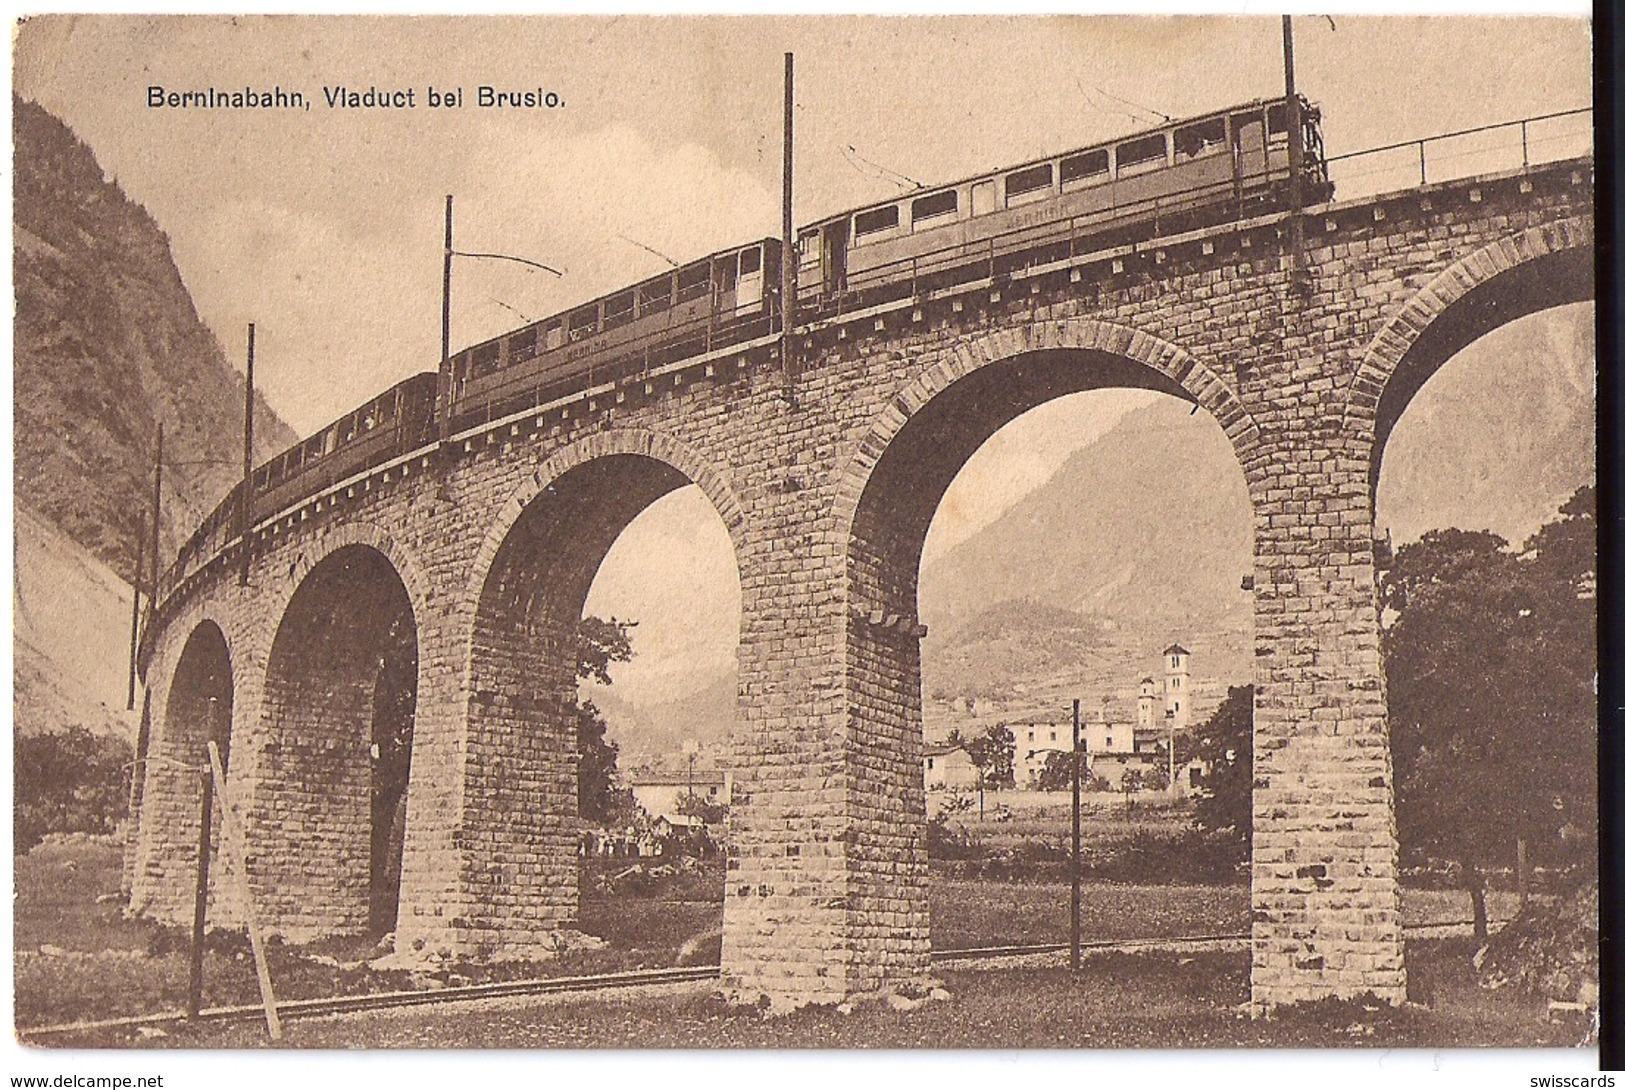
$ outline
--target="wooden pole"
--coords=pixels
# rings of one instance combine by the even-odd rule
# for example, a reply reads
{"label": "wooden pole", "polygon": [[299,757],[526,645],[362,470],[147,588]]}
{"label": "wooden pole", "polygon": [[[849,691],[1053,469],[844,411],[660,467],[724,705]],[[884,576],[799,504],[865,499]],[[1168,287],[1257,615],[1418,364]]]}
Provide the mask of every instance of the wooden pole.
{"label": "wooden pole", "polygon": [[1080,701],[1074,698],[1072,712],[1072,751],[1071,774],[1072,800],[1072,837],[1070,867],[1071,889],[1071,938],[1070,967],[1075,972],[1079,970],[1081,963],[1081,781],[1080,754]]}
{"label": "wooden pole", "polygon": [[154,462],[154,486],[151,513],[151,578],[149,586],[149,611],[155,611],[159,594],[160,562],[159,564],[160,540],[163,439],[163,426],[161,422],[158,424]]}
{"label": "wooden pole", "polygon": [[[203,978],[211,836],[213,819],[213,781],[211,769],[205,767],[202,771],[200,819],[194,898],[194,910],[191,938],[189,986],[186,1012],[189,1019],[196,1019],[202,1008]],[[214,734],[218,698],[210,697],[206,735]]]}
{"label": "wooden pole", "polygon": [[451,362],[450,357],[451,285],[453,248],[453,195],[447,194],[445,204],[441,340],[442,352],[439,381],[439,437],[442,444],[450,437],[449,418],[452,390]]}
{"label": "wooden pole", "polygon": [[144,522],[137,531],[137,547],[132,584],[132,603],[130,629],[128,675],[127,710],[133,711],[135,707],[139,642],[140,604],[144,570],[144,551],[146,530]]}
{"label": "wooden pole", "polygon": [[794,377],[793,331],[795,310],[795,292],[796,254],[793,219],[793,95],[794,73],[793,53],[786,52],[784,56],[783,148],[782,175],[782,214],[781,218],[782,250],[780,262],[781,357],[784,380],[788,388]]}
{"label": "wooden pole", "polygon": [[216,789],[222,803],[223,837],[233,845],[246,926],[255,960],[268,1034],[272,1040],[281,1040],[282,1034],[271,977],[253,906],[252,893],[246,866],[246,840],[240,819],[226,789],[225,775],[217,743],[211,739],[207,745]]}
{"label": "wooden pole", "polygon": [[1282,24],[1288,142],[1289,188],[1291,212],[1290,226],[1293,264],[1296,272],[1303,269],[1302,189],[1301,184],[1303,161],[1302,116],[1295,83],[1295,67],[1291,15],[1282,15]]}
{"label": "wooden pole", "polygon": [[246,381],[243,445],[243,478],[240,495],[240,545],[242,552],[239,585],[247,586],[251,566],[249,540],[252,525],[253,489],[253,446],[255,331],[255,323],[248,323],[247,334]]}

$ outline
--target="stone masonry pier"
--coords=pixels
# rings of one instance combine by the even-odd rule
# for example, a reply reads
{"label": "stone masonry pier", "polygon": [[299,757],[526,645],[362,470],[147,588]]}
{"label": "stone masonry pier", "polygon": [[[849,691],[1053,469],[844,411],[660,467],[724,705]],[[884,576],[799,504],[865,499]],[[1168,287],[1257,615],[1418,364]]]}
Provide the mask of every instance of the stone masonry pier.
{"label": "stone masonry pier", "polygon": [[1162,391],[1198,405],[1221,424],[1248,483],[1253,516],[1256,671],[1252,990],[1256,1007],[1371,991],[1396,1003],[1406,994],[1387,716],[1374,593],[1373,500],[1384,441],[1420,386],[1464,344],[1526,313],[1593,298],[1592,164],[1582,159],[1308,209],[1300,264],[1293,259],[1288,218],[1275,215],[1061,261],[799,328],[790,388],[772,347],[717,353],[624,386],[479,427],[333,487],[254,528],[246,586],[237,543],[199,561],[162,601],[143,653],[152,737],[131,864],[132,910],[173,922],[189,919],[199,783],[191,773],[209,736],[230,743],[230,786],[247,820],[249,887],[266,928],[298,941],[364,928],[377,884],[368,798],[380,663],[403,637],[415,645],[416,676],[396,946],[483,960],[540,956],[577,915],[574,738],[563,708],[574,689],[572,634],[593,576],[616,537],[644,507],[673,488],[698,485],[729,530],[742,586],[735,804],[724,913],[723,970],[731,989],[788,1006],[846,999],[928,976],[930,954],[916,584],[925,532],[946,486],[984,439],[1022,412],[1075,390],[1133,387]]}

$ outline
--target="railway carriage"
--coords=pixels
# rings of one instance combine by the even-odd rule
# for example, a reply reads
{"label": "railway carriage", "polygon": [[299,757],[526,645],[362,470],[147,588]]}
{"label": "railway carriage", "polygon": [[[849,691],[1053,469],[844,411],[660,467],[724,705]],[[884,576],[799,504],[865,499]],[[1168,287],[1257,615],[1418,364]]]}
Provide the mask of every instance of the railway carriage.
{"label": "railway carriage", "polygon": [[[800,229],[797,235],[798,320],[809,320],[958,283],[1007,275],[1015,269],[1288,207],[1288,99],[1279,98],[1230,108],[841,213]],[[261,521],[354,474],[430,444],[436,439],[569,394],[637,379],[662,365],[775,334],[780,330],[780,240],[769,238],[730,248],[466,349],[447,361],[442,370],[411,377],[268,461],[252,474],[252,520]],[[233,535],[242,487],[240,483],[190,537],[170,571],[171,582],[193,560],[221,549]],[[1299,97],[1303,137],[1302,198],[1308,204],[1331,196],[1316,109]]]}
{"label": "railway carriage", "polygon": [[[1287,101],[1284,97],[1175,122],[1155,130],[1079,149],[845,212],[800,230],[797,239],[798,303],[808,317],[834,311],[846,300],[878,301],[960,281],[994,276],[1017,267],[1284,206],[1288,173]],[[1305,150],[1305,201],[1329,195],[1316,110],[1300,98]]]}
{"label": "railway carriage", "polygon": [[781,241],[763,239],[710,256],[465,350],[451,359],[448,402],[454,428],[468,426],[563,393],[637,377],[662,364],[771,333],[777,329]]}
{"label": "railway carriage", "polygon": [[259,467],[254,474],[254,519],[259,520],[311,494],[431,441],[434,437],[434,399],[438,376],[433,372],[424,372],[406,379],[359,408],[348,413]]}

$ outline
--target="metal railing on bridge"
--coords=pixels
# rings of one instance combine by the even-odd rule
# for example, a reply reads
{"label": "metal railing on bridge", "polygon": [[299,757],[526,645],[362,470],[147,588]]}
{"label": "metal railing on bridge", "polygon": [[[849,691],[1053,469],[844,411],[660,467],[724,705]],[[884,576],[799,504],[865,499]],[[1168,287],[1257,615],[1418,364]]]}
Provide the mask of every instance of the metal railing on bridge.
{"label": "metal railing on bridge", "polygon": [[1439,184],[1474,176],[1501,173],[1593,154],[1592,108],[1584,107],[1410,140],[1328,157],[1326,161],[1337,201],[1355,200],[1421,185]]}

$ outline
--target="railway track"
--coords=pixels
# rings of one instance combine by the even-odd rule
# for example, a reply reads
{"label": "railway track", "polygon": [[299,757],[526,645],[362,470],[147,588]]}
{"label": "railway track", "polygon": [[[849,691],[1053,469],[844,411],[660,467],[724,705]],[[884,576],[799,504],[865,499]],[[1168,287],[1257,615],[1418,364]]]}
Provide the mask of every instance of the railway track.
{"label": "railway track", "polygon": [[[701,965],[572,977],[542,978],[440,988],[282,1001],[276,1007],[283,1021],[305,1018],[476,1000],[556,994],[581,994],[632,987],[698,983],[720,979],[720,965]],[[45,1043],[52,1038],[93,1031],[259,1020],[265,1012],[258,1004],[204,1009],[194,1020],[178,1010],[149,1015],[21,1028],[16,1031],[22,1042]],[[1213,944],[1243,944],[1251,939],[1247,932],[1129,940],[1099,940],[1080,943],[1082,952],[1149,950]],[[1038,956],[1070,952],[1070,942],[946,949],[931,952],[936,964]],[[1472,927],[1470,920],[1405,926],[1406,935],[1413,938],[1444,937]]]}

